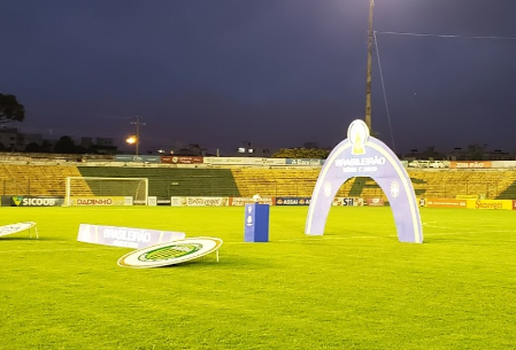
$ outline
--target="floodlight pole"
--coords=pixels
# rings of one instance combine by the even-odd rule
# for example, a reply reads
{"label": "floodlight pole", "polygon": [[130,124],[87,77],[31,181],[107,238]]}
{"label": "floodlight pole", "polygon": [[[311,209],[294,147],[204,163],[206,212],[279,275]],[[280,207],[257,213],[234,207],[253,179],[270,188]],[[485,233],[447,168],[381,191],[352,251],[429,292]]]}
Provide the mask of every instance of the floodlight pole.
{"label": "floodlight pole", "polygon": [[143,126],[147,124],[144,123],[141,123],[140,121],[140,117],[138,116],[136,116],[136,121],[130,123],[136,126],[136,139],[135,150],[136,156],[139,156],[139,149],[140,137],[139,128],[141,124]]}
{"label": "floodlight pole", "polygon": [[368,37],[367,54],[367,61],[366,84],[366,101],[365,118],[365,122],[369,129],[372,130],[371,105],[372,76],[372,59],[373,37],[373,18],[374,0],[370,0],[369,13]]}

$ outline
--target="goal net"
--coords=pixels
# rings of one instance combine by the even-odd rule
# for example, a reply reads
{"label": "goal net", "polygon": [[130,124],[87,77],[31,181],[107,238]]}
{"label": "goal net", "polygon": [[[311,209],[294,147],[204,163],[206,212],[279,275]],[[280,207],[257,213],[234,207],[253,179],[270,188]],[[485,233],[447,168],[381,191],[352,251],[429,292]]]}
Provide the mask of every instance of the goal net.
{"label": "goal net", "polygon": [[148,195],[148,178],[126,178],[104,177],[66,177],[66,187],[64,205],[69,206],[126,205],[147,205]]}

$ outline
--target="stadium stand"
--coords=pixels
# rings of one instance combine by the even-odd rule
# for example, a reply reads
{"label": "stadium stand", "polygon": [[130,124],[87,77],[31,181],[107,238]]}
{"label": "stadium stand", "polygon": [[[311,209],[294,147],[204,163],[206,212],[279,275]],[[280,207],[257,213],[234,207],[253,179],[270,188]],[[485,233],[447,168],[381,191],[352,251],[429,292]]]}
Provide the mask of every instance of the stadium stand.
{"label": "stadium stand", "polygon": [[[27,164],[23,162],[12,163],[0,162],[0,195],[65,196],[65,177],[144,177],[149,179],[149,195],[167,199],[173,196],[238,196],[249,197],[257,194],[274,197],[279,196],[311,197],[320,170],[318,167],[303,168],[289,167],[237,167],[225,168],[187,167],[183,168],[163,166],[149,167],[113,166],[89,166],[83,163],[47,164]],[[459,195],[473,195],[488,199],[516,199],[516,170],[476,169],[408,169],[408,173],[418,197],[435,198],[453,198]],[[349,180],[341,186],[337,195],[370,198],[386,198],[382,190],[374,180],[364,177],[358,177]]]}
{"label": "stadium stand", "polygon": [[[236,168],[232,170],[233,176],[242,196],[247,197],[257,194],[274,197],[283,196],[310,197],[312,193],[321,168],[298,169],[300,168]],[[348,196],[352,186],[352,182],[348,181],[340,188],[338,196]]]}
{"label": "stadium stand", "polygon": [[225,169],[172,168],[168,167],[117,167],[79,166],[80,176],[89,177],[136,177],[149,179],[149,195],[161,198],[169,198],[172,196],[241,196],[232,175],[231,170]]}
{"label": "stadium stand", "polygon": [[64,196],[65,190],[65,178],[71,176],[81,176],[75,165],[57,165],[53,164],[45,165],[4,164],[3,164],[0,164],[0,193],[3,195],[19,195],[42,196]]}

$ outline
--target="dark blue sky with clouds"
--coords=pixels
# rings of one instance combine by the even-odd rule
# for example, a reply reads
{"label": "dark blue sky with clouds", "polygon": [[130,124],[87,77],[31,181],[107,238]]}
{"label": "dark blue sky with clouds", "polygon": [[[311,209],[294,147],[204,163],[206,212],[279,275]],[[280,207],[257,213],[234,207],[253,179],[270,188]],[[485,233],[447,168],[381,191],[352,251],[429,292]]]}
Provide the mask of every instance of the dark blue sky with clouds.
{"label": "dark blue sky with clouds", "polygon": [[[0,28],[2,35],[0,93],[14,94],[26,108],[26,120],[17,126],[23,131],[41,133],[46,137],[68,135],[113,137],[119,145],[134,129],[130,118],[139,115],[146,125],[141,128],[141,146],[143,150],[192,142],[208,148],[227,150],[241,146],[244,141],[273,148],[302,146],[306,142],[316,142],[323,147],[332,147],[344,138],[350,121],[364,116],[367,42],[368,0],[118,0],[59,1],[17,0],[2,2]],[[376,0],[374,28],[377,34],[381,66],[374,55],[372,105],[373,128],[381,139],[400,153],[432,146],[444,151],[474,143],[487,143],[490,149],[516,150],[516,40],[465,38],[471,36],[496,36],[516,38],[516,0]],[[457,34],[458,38],[419,37],[387,34],[382,32]],[[381,83],[379,66],[383,74],[385,91]],[[385,92],[389,109],[388,116],[384,99]]]}

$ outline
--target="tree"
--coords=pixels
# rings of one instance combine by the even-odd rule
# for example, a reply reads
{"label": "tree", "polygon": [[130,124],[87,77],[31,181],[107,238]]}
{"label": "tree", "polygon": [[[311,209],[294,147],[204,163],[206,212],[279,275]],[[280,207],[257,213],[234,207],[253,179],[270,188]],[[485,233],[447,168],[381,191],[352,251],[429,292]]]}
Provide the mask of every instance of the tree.
{"label": "tree", "polygon": [[18,121],[20,122],[24,120],[25,114],[25,109],[23,105],[19,103],[14,95],[5,95],[0,93],[0,124],[8,123],[14,121]]}
{"label": "tree", "polygon": [[66,135],[60,138],[56,143],[54,147],[54,152],[59,153],[66,153],[70,154],[71,153],[75,153],[76,149],[75,143],[71,137]]}
{"label": "tree", "polygon": [[30,142],[25,148],[24,152],[40,152],[41,150],[41,146],[34,142]]}
{"label": "tree", "polygon": [[52,149],[52,144],[47,140],[43,140],[43,141],[40,148],[40,152],[49,153],[51,153]]}

